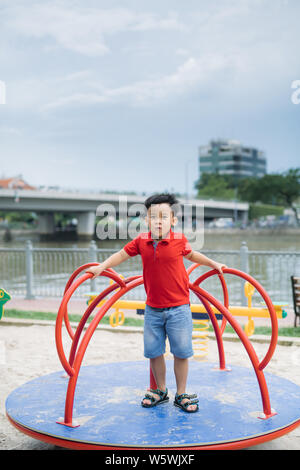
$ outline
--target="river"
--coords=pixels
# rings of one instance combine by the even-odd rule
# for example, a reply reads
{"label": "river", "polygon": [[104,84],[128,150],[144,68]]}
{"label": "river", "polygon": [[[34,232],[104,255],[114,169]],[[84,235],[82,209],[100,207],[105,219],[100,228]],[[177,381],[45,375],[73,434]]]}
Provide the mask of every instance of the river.
{"label": "river", "polygon": [[[197,250],[239,250],[243,241],[247,243],[249,250],[278,251],[292,251],[290,252],[300,251],[300,232],[289,233],[274,231],[256,231],[244,230],[233,232],[231,230],[219,232],[211,229],[204,232],[203,241],[192,243],[193,248]],[[90,241],[39,241],[37,236],[31,236],[21,235],[14,237],[12,241],[8,242],[3,242],[3,233],[0,232],[0,248],[14,248],[24,246],[25,239],[31,239],[34,247],[71,248],[84,248],[89,246]],[[109,249],[118,249],[125,245],[130,240],[103,240],[95,239],[98,248]]]}
{"label": "river", "polygon": [[[245,271],[257,279],[265,288],[274,301],[282,301],[292,303],[292,296],[290,275],[300,275],[300,238],[299,233],[283,233],[267,231],[234,231],[230,230],[219,232],[211,229],[204,232],[204,244],[198,242],[192,243],[193,249],[204,252],[211,250],[223,251],[223,253],[208,253],[209,257],[225,264],[229,267]],[[50,253],[36,250],[32,256],[34,278],[33,285],[35,295],[45,297],[60,295],[70,274],[78,267],[90,261],[87,252],[76,252],[62,253],[54,251]],[[0,277],[4,288],[17,295],[25,295],[26,285],[25,268],[26,260],[24,255],[11,251],[3,251],[0,256]],[[34,248],[87,248],[91,245],[89,241],[83,242],[66,241],[62,242],[54,241],[40,242],[35,234],[30,237]],[[126,276],[142,272],[141,258],[137,256],[129,260],[116,270]],[[241,282],[230,275],[230,297],[237,302],[244,296]],[[105,250],[110,249],[119,249],[126,244],[127,240],[98,240],[96,242],[97,247]],[[1,236],[0,248],[23,248],[28,237],[24,233],[10,242],[4,242]],[[250,254],[248,258],[249,264],[245,265],[245,256],[241,257],[239,251],[243,241],[247,243]],[[217,278],[209,280],[209,288],[213,296],[220,288]],[[102,262],[110,254],[104,251],[95,255],[95,261]],[[191,273],[191,281],[202,270]],[[144,298],[144,292],[141,287],[138,298]],[[105,279],[101,278],[96,280],[103,283]],[[251,253],[251,251],[260,251],[265,253]],[[184,259],[187,267],[191,263]],[[237,253],[229,253],[230,249]]]}

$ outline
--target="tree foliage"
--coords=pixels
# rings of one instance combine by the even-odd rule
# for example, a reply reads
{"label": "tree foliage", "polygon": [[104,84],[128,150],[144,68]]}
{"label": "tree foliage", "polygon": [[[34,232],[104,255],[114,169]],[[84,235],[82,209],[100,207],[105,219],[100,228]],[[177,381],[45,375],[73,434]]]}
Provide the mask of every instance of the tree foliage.
{"label": "tree foliage", "polygon": [[300,168],[293,169],[290,169],[282,174],[274,173],[265,175],[260,178],[248,178],[244,180],[242,184],[239,185],[238,194],[241,200],[252,202],[259,202],[267,204],[280,205],[291,208],[294,212],[298,223],[299,223],[297,211],[295,204],[300,199]]}
{"label": "tree foliage", "polygon": [[217,173],[202,173],[200,179],[195,183],[195,187],[198,191],[198,197],[210,198],[215,199],[234,199],[235,195],[234,182],[232,177],[225,175],[221,175]]}
{"label": "tree foliage", "polygon": [[294,212],[298,224],[300,223],[296,207],[296,203],[300,201],[300,168],[293,168],[281,173],[273,173],[267,174],[260,178],[252,177],[237,179],[230,175],[221,175],[217,173],[202,173],[200,179],[195,183],[195,187],[198,191],[198,197],[209,197],[213,199],[236,199],[252,203],[259,203],[291,208]]}

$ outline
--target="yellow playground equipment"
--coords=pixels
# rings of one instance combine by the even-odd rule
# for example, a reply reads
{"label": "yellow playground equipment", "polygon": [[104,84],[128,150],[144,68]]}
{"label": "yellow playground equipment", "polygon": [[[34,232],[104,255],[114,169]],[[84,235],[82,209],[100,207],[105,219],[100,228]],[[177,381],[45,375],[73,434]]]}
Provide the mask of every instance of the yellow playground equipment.
{"label": "yellow playground equipment", "polygon": [[193,330],[192,339],[194,355],[194,358],[199,360],[203,358],[207,355],[208,351],[208,341],[209,319],[193,319]]}
{"label": "yellow playground equipment", "polygon": [[0,288],[0,321],[4,313],[4,307],[5,303],[11,299],[11,298],[10,294],[6,292],[3,288]]}
{"label": "yellow playground equipment", "polygon": [[[191,309],[193,317],[193,339],[194,359],[202,360],[207,355],[208,351],[209,327],[209,318],[207,312],[202,304],[191,304]],[[256,288],[246,281],[244,287],[244,292],[247,299],[247,306],[229,306],[230,313],[235,316],[248,317],[248,320],[244,327],[244,330],[248,337],[252,336],[255,330],[255,326],[253,318],[269,318],[269,312],[266,306],[256,307],[252,307],[252,297]],[[113,312],[110,314],[109,321],[111,326],[115,327],[123,325],[125,321],[125,315],[123,310],[136,310],[137,314],[143,314],[145,307],[145,302],[138,300],[117,300],[112,307]],[[287,314],[283,307],[287,305],[286,303],[277,303],[274,307],[278,319],[286,318]],[[98,293],[87,293],[88,298],[87,303],[89,304],[97,297]],[[222,319],[222,315],[212,305],[212,309],[218,320]],[[99,308],[105,301],[105,300],[99,302]],[[112,279],[109,284],[113,284]]]}

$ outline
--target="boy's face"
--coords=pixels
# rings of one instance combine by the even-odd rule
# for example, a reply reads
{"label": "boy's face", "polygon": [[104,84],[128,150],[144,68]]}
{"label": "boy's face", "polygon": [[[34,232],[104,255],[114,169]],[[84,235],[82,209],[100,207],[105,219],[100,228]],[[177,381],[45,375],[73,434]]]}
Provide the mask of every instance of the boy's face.
{"label": "boy's face", "polygon": [[146,221],[151,231],[153,238],[162,238],[166,237],[171,227],[176,224],[177,220],[173,213],[170,205],[166,203],[160,204],[154,204],[149,208],[147,212]]}

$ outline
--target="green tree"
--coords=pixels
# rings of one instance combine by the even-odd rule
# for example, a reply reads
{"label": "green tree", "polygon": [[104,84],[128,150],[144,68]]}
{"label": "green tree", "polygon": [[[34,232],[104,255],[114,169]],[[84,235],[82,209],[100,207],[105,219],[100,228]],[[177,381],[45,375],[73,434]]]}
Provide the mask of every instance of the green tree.
{"label": "green tree", "polygon": [[204,197],[214,198],[221,199],[234,199],[235,195],[234,182],[232,177],[225,175],[221,175],[217,173],[202,173],[200,179],[195,183],[195,187],[198,191],[197,195],[199,198]]}
{"label": "green tree", "polygon": [[281,174],[275,173],[265,175],[260,178],[248,178],[243,181],[243,184],[240,184],[238,188],[239,199],[250,202],[259,202],[267,204],[282,205],[291,208],[294,212],[297,223],[299,225],[299,219],[295,203],[300,199],[300,168],[293,168]]}

